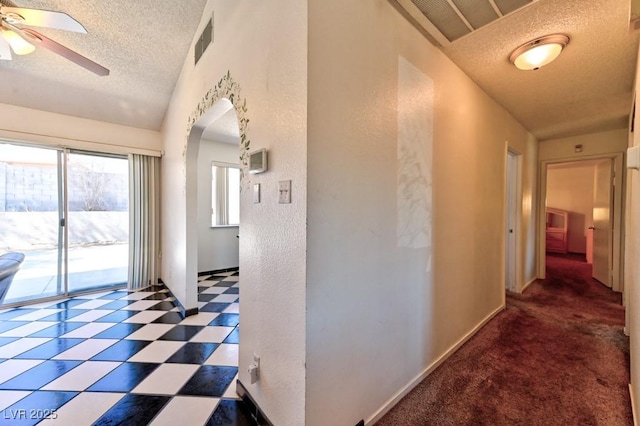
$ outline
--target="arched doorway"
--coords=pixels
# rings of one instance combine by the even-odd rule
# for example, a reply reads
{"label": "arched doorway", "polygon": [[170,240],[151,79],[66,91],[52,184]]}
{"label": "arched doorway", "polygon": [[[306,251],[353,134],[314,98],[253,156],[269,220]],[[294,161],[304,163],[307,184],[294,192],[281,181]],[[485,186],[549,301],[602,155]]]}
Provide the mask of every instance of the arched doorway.
{"label": "arched doorway", "polygon": [[[248,166],[248,153],[250,149],[250,141],[247,135],[248,122],[246,100],[240,96],[240,86],[236,83],[228,72],[215,86],[208,91],[189,118],[187,137],[184,156],[185,157],[186,233],[185,251],[186,257],[186,283],[185,296],[186,306],[197,306],[198,277],[198,161],[202,137],[206,129],[224,116],[235,115],[239,145],[238,160],[240,179],[240,191],[249,186],[247,170]],[[187,309],[186,315],[197,313],[197,308]]]}

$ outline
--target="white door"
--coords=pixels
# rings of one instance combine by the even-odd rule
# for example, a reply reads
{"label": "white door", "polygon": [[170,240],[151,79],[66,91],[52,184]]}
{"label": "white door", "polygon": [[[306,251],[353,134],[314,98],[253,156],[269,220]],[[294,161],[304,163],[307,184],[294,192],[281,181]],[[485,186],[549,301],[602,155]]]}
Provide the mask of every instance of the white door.
{"label": "white door", "polygon": [[505,265],[505,284],[507,291],[516,292],[516,234],[517,183],[517,156],[509,152],[507,158],[506,207],[506,220]]}
{"label": "white door", "polygon": [[611,268],[612,248],[612,227],[611,214],[612,160],[608,159],[597,164],[595,172],[594,193],[593,222],[593,269],[592,273],[593,277],[608,287],[612,286]]}

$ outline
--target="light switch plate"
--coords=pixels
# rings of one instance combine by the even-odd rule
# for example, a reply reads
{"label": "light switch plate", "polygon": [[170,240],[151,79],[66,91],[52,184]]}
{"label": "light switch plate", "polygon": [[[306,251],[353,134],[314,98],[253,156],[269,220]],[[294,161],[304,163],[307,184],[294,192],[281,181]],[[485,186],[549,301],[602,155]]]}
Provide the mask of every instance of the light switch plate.
{"label": "light switch plate", "polygon": [[261,184],[257,183],[253,185],[253,203],[257,203],[256,204],[261,202],[260,195],[260,185]]}
{"label": "light switch plate", "polygon": [[291,183],[290,179],[285,181],[280,181],[278,186],[279,190],[279,194],[278,199],[280,204],[286,204],[291,203]]}
{"label": "light switch plate", "polygon": [[627,153],[627,167],[628,169],[632,169],[639,170],[640,168],[640,146],[634,146],[636,147],[632,147],[628,148]]}

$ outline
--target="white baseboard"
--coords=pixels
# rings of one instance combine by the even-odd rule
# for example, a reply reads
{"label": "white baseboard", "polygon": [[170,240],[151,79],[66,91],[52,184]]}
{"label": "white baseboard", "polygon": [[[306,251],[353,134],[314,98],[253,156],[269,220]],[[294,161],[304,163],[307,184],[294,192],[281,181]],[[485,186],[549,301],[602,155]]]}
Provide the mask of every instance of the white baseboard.
{"label": "white baseboard", "polygon": [[522,293],[531,285],[537,281],[538,279],[539,278],[535,277],[527,283],[522,287],[521,292]]}
{"label": "white baseboard", "polygon": [[636,407],[634,403],[634,395],[633,388],[631,384],[629,384],[629,388],[631,403],[632,410],[633,422],[634,426],[638,426],[638,422],[637,424],[638,419],[636,411]]}
{"label": "white baseboard", "polygon": [[379,420],[394,407],[397,403],[447,359],[472,337],[488,322],[505,308],[504,304],[495,310],[486,317],[471,330],[453,345],[423,371],[414,378],[402,388],[369,418],[365,423],[367,426],[375,424]]}

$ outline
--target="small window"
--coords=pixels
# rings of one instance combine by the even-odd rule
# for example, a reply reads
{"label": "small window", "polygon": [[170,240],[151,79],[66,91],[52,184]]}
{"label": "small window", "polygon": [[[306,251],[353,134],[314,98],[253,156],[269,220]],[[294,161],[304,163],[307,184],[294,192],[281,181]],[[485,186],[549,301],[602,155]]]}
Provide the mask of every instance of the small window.
{"label": "small window", "polygon": [[212,226],[239,226],[239,205],[240,171],[237,165],[214,162],[212,166]]}

